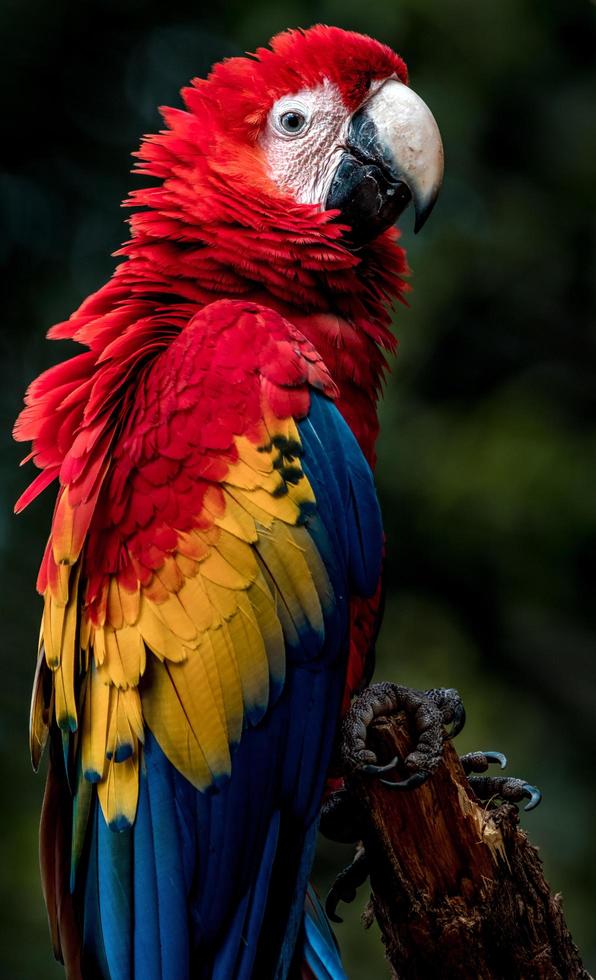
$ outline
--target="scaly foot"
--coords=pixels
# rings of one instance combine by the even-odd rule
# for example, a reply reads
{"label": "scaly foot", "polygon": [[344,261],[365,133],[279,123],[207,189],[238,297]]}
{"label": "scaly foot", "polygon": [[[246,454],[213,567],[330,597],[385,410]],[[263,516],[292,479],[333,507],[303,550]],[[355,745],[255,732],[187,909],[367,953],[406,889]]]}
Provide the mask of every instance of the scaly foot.
{"label": "scaly foot", "polygon": [[[372,776],[378,776],[383,784],[395,789],[413,789],[425,782],[437,767],[441,759],[444,739],[453,737],[460,732],[465,721],[465,713],[460,696],[454,689],[435,689],[427,691],[421,691],[385,682],[371,686],[355,699],[343,723],[341,738],[341,752],[343,764],[347,770],[357,770]],[[403,710],[412,721],[416,737],[416,743],[413,749],[400,763],[410,774],[403,780],[390,780],[382,777],[396,767],[400,761],[397,757],[384,764],[380,764],[375,754],[367,745],[367,729],[376,718],[393,714]],[[450,725],[449,731],[444,730]]]}

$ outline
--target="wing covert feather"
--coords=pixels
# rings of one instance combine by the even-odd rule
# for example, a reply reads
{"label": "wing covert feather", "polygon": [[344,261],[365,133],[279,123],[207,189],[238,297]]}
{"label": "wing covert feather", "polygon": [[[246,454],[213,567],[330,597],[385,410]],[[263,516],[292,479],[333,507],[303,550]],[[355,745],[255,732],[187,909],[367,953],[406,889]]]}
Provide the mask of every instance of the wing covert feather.
{"label": "wing covert feather", "polygon": [[[244,726],[257,724],[283,689],[287,655],[314,661],[323,649],[336,602],[335,589],[327,571],[328,554],[322,554],[308,523],[316,512],[315,494],[302,466],[303,445],[297,422],[309,408],[312,387],[333,396],[333,387],[322,362],[300,334],[282,318],[263,307],[226,301],[200,312],[138,377],[136,401],[131,398],[117,434],[91,412],[87,437],[84,417],[60,471],[68,477],[62,487],[39,583],[45,596],[42,630],[45,661],[52,672],[56,720],[80,755],[81,778],[96,786],[107,823],[118,829],[133,821],[138,797],[138,776],[145,726],[152,731],[169,760],[199,789],[230,776],[232,748],[240,741]],[[38,756],[48,707],[38,693],[32,736]],[[245,350],[245,362],[239,364],[232,351]]]}

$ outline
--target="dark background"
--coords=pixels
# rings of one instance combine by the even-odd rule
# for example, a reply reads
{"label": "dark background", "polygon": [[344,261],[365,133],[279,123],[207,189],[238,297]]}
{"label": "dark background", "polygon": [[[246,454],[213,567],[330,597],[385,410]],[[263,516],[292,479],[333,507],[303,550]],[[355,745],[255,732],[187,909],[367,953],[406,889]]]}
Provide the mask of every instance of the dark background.
{"label": "dark background", "polygon": [[[596,550],[596,325],[594,320],[596,271],[596,6],[588,0],[357,0],[234,2],[202,12],[197,3],[4,0],[0,9],[3,162],[0,175],[0,252],[5,270],[1,298],[1,542],[4,577],[0,595],[0,757],[2,784],[0,843],[0,974],[7,978],[54,977],[38,880],[36,838],[42,779],[31,775],[25,733],[40,609],[33,585],[52,510],[47,498],[16,520],[11,505],[31,477],[16,468],[23,449],[12,444],[9,433],[27,383],[42,369],[69,353],[69,347],[43,341],[46,327],[66,316],[110,275],[111,253],[125,236],[119,202],[133,184],[130,155],[142,133],[158,128],[157,104],[179,104],[179,86],[223,56],[252,48],[283,28],[322,21],[369,32],[394,46],[408,61],[413,86],[432,106],[444,136],[448,172],[442,198],[421,237],[413,239],[409,214],[402,223],[414,273],[411,308],[396,315],[400,351],[383,406],[378,480],[389,538],[389,598],[377,676],[420,686],[457,685],[465,698],[469,719],[459,749],[496,748],[509,754],[511,771],[541,785],[545,799],[538,811],[521,819],[542,852],[549,880],[563,895],[568,921],[592,971],[596,968],[594,787],[596,675],[594,664]],[[377,936],[363,931],[357,919],[367,894],[364,888],[338,933],[353,980],[387,976]],[[328,846],[321,853],[316,876],[323,889],[347,852]]]}

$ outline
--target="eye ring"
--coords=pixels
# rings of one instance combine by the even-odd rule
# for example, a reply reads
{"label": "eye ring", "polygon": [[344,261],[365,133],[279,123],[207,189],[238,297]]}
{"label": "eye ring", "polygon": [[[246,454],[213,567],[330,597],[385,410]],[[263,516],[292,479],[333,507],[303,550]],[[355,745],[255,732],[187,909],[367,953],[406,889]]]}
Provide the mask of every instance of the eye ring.
{"label": "eye ring", "polygon": [[293,137],[298,136],[304,133],[307,127],[308,121],[306,114],[298,108],[288,108],[279,114],[276,121],[278,130],[285,136]]}

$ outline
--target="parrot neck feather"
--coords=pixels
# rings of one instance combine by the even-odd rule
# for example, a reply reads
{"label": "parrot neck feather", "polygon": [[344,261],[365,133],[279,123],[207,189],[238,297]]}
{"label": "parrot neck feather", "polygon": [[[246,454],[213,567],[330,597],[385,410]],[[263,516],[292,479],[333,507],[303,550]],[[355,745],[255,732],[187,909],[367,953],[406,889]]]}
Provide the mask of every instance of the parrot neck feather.
{"label": "parrot neck feather", "polygon": [[163,110],[169,129],[146,139],[139,150],[139,172],[158,180],[159,184],[134,191],[125,203],[135,209],[130,219],[131,237],[118,254],[124,259],[106,284],[82,304],[69,320],[52,328],[49,337],[76,340],[91,349],[93,365],[84,370],[97,403],[127,389],[134,370],[158,354],[198,311],[221,299],[247,299],[274,308],[295,324],[322,356],[340,392],[339,406],[372,463],[377,432],[376,403],[387,365],[384,352],[395,350],[396,342],[390,330],[390,306],[406,294],[407,263],[395,230],[390,230],[357,251],[350,249],[337,213],[293,202],[281,193],[264,172],[260,148],[250,141],[220,148],[224,137],[209,125],[208,105],[201,103],[200,116],[177,110]]}

